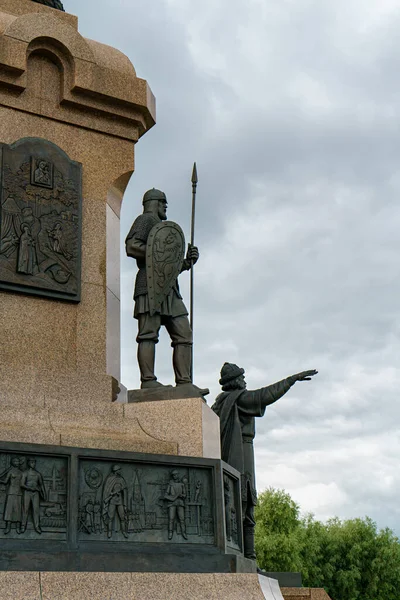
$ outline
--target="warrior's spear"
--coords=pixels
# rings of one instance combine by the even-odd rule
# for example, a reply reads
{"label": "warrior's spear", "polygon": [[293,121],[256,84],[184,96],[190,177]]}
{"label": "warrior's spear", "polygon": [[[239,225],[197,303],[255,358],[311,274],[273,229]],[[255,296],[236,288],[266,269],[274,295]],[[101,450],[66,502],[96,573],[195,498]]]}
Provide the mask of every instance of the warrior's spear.
{"label": "warrior's spear", "polygon": [[[197,172],[196,161],[193,166],[192,179],[192,206],[191,229],[191,246],[195,245],[194,244],[195,220],[196,196],[198,179]],[[192,262],[190,274],[190,325],[193,333],[194,323],[194,275],[193,262]],[[191,377],[193,382],[193,351],[192,349]]]}

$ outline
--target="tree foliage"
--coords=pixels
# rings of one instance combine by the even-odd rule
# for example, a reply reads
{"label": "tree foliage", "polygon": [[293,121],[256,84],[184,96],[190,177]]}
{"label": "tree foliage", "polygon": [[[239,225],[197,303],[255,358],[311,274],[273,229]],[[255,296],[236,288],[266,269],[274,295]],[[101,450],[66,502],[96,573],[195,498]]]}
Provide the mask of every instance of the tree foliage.
{"label": "tree foliage", "polygon": [[270,488],[260,495],[256,511],[256,549],[259,566],[268,571],[287,571],[302,572],[303,586],[324,588],[333,600],[398,600],[400,596],[400,541],[389,528],[378,530],[376,525],[369,517],[342,521],[335,517],[326,523],[318,522],[312,515],[300,516],[300,508],[286,492]]}

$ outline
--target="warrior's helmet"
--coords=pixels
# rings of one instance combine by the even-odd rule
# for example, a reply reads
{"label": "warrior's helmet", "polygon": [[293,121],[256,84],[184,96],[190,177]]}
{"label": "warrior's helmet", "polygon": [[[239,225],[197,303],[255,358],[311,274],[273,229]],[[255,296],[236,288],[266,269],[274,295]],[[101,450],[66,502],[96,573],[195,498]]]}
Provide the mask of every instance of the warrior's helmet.
{"label": "warrior's helmet", "polygon": [[154,189],[149,190],[144,194],[143,199],[143,205],[150,201],[166,201],[166,197],[165,193],[157,189],[153,188]]}

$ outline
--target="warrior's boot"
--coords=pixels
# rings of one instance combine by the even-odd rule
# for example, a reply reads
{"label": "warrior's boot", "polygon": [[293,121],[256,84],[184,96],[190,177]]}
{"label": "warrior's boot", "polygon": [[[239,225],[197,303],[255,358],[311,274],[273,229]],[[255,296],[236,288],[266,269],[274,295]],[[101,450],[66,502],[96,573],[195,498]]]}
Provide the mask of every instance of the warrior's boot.
{"label": "warrior's boot", "polygon": [[255,548],[254,533],[254,526],[245,526],[243,531],[244,537],[244,556],[249,559],[256,560]]}
{"label": "warrior's boot", "polygon": [[138,345],[137,357],[141,375],[141,388],[143,389],[159,387],[162,387],[162,384],[158,382],[154,373],[155,365],[155,342],[151,341],[141,341]]}
{"label": "warrior's boot", "polygon": [[11,522],[9,521],[7,521],[6,527],[4,533],[5,534],[9,534],[11,530]]}
{"label": "warrior's boot", "polygon": [[173,366],[175,374],[176,386],[190,385],[192,389],[196,389],[201,398],[210,393],[208,388],[203,389],[193,385],[191,376],[192,354],[192,345],[186,344],[179,344],[174,346],[173,355]]}
{"label": "warrior's boot", "polygon": [[168,540],[171,540],[173,536],[173,526],[169,525],[168,530]]}
{"label": "warrior's boot", "polygon": [[192,346],[187,344],[178,344],[174,346],[173,355],[173,366],[175,374],[176,385],[182,385],[187,384],[192,382],[191,375],[192,350]]}

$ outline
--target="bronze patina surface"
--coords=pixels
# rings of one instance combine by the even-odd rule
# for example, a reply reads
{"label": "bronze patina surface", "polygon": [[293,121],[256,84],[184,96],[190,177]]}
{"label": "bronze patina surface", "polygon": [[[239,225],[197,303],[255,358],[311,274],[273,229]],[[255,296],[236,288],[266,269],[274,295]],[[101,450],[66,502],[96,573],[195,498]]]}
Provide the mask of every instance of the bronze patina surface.
{"label": "bronze patina surface", "polygon": [[254,391],[247,390],[244,376],[245,370],[232,363],[226,363],[222,366],[220,383],[223,391],[217,398],[211,409],[220,417],[221,449],[221,458],[241,473],[242,502],[244,549],[245,557],[255,560],[254,533],[255,524],[254,515],[254,507],[257,501],[253,442],[255,435],[255,417],[264,417],[266,407],[280,399],[297,381],[307,381],[317,374],[317,370],[312,370],[293,375],[276,383]]}
{"label": "bronze patina surface", "polygon": [[0,289],[72,301],[80,301],[81,279],[81,252],[82,196],[81,188],[82,168],[80,164],[73,161],[55,144],[39,138],[24,138],[11,145],[3,144],[0,148],[1,161],[0,184]]}
{"label": "bronze patina surface", "polygon": [[[143,214],[139,215],[133,224],[126,239],[126,252],[129,257],[136,259],[138,268],[134,292],[135,309],[133,314],[138,321],[138,361],[140,372],[142,389],[151,389],[164,386],[158,382],[155,373],[155,347],[159,340],[159,334],[161,326],[165,327],[171,339],[173,350],[173,365],[177,387],[192,384],[192,353],[193,337],[187,310],[180,293],[177,277],[183,271],[190,271],[199,258],[198,249],[190,243],[185,258],[184,251],[185,243],[182,230],[177,224],[167,221],[167,199],[165,193],[154,188],[145,193],[143,200]],[[200,390],[202,395],[208,391]]]}

